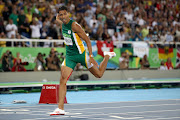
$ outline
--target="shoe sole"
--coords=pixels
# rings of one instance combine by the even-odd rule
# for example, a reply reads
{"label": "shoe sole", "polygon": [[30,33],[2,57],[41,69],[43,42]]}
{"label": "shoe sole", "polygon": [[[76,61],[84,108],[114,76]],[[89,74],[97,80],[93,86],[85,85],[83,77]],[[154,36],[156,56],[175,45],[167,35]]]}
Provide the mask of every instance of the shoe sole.
{"label": "shoe sole", "polygon": [[66,115],[64,114],[50,114],[50,116],[59,115]]}

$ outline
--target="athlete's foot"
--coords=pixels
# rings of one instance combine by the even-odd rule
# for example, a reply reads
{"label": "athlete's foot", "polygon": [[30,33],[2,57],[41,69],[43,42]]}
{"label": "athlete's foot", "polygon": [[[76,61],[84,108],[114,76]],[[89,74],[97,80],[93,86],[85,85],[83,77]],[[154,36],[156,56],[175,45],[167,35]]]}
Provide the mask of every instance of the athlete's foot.
{"label": "athlete's foot", "polygon": [[116,53],[114,52],[109,52],[105,51],[104,53],[104,57],[105,55],[109,55],[109,59],[111,59],[111,58],[116,56]]}
{"label": "athlete's foot", "polygon": [[51,114],[50,112],[50,116],[55,115],[65,115],[65,111],[58,108],[56,108]]}

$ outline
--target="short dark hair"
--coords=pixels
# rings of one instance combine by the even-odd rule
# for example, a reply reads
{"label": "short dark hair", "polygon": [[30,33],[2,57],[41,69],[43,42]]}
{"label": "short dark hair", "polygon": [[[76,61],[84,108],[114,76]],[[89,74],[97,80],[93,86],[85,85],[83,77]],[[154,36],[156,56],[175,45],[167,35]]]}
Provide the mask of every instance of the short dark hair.
{"label": "short dark hair", "polygon": [[58,11],[58,12],[64,10],[68,11],[68,10],[66,6],[61,6]]}

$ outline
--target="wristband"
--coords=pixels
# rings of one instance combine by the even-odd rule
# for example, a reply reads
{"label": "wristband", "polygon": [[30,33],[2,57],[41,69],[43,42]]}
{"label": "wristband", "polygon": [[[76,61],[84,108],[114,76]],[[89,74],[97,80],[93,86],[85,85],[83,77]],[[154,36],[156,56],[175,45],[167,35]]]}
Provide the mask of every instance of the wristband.
{"label": "wristband", "polygon": [[95,57],[93,55],[89,55],[89,57]]}

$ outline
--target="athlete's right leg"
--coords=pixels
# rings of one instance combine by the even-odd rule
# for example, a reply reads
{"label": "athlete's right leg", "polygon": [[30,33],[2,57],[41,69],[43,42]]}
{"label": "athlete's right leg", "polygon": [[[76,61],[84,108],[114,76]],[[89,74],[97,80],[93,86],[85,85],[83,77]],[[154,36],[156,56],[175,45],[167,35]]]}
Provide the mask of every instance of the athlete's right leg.
{"label": "athlete's right leg", "polygon": [[66,84],[68,79],[69,79],[70,76],[73,71],[73,69],[69,67],[65,66],[61,66],[61,76],[60,80],[59,93],[59,101],[58,108],[54,110],[55,111],[49,114],[52,115],[63,115],[65,114],[64,107],[64,102],[66,94],[67,88]]}
{"label": "athlete's right leg", "polygon": [[68,80],[70,76],[73,71],[73,69],[69,67],[65,66],[62,66],[61,69],[61,76],[60,80],[59,93],[59,101],[58,108],[62,110],[64,110],[64,101],[66,94],[67,89],[66,85],[67,81]]}

